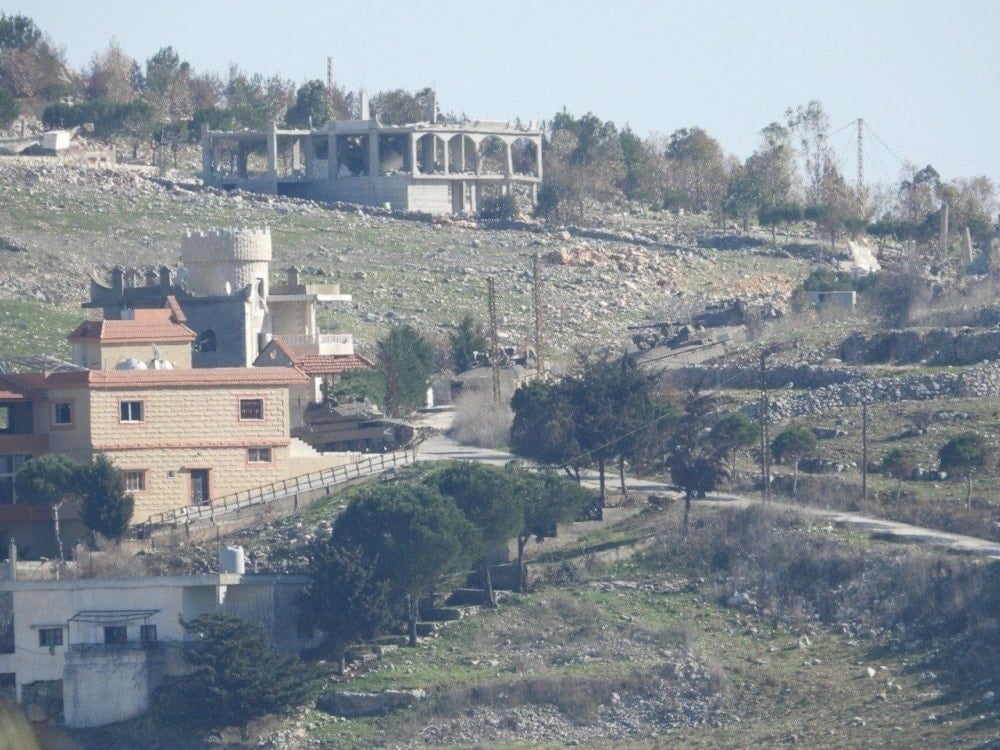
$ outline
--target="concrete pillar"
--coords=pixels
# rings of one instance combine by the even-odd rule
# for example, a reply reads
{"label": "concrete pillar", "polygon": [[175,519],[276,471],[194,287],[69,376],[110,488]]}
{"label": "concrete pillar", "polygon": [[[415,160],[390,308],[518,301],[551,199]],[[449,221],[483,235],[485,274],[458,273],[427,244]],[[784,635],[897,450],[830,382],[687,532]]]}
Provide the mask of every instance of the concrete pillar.
{"label": "concrete pillar", "polygon": [[201,139],[203,180],[207,182],[214,176],[214,145],[209,133],[208,123],[202,123],[201,130]]}
{"label": "concrete pillar", "polygon": [[466,139],[464,135],[460,135],[459,138],[459,146],[457,172],[464,172],[466,167],[465,146]]}
{"label": "concrete pillar", "polygon": [[292,145],[292,151],[291,160],[292,162],[291,167],[293,171],[301,168],[302,161],[301,154],[301,139],[295,138]]}
{"label": "concrete pillar", "polygon": [[273,119],[268,125],[266,139],[268,176],[272,179],[277,179],[277,155],[278,151],[277,146],[277,130],[276,123]]}
{"label": "concrete pillar", "polygon": [[964,233],[964,242],[967,258],[967,262],[971,264],[974,260],[974,251],[971,234],[969,227],[966,227]]}
{"label": "concrete pillar", "polygon": [[[445,139],[441,139],[442,146],[443,152],[443,170],[445,174],[449,174],[449,154],[448,141]],[[437,138],[435,135],[435,143],[437,143]]]}
{"label": "concrete pillar", "polygon": [[538,183],[532,183],[530,189],[532,205],[537,205],[538,199]]}
{"label": "concrete pillar", "polygon": [[411,163],[411,175],[415,176],[419,174],[419,168],[417,158],[417,137],[415,132],[411,132],[409,135]]}
{"label": "concrete pillar", "polygon": [[328,144],[328,177],[335,180],[339,175],[339,157],[337,136],[332,132],[327,134]]}
{"label": "concrete pillar", "polygon": [[477,202],[477,183],[474,181],[470,183],[470,211],[474,213],[478,211]]}
{"label": "concrete pillar", "polygon": [[506,174],[508,178],[513,176],[512,147],[511,143],[508,141],[504,141],[506,161]]}
{"label": "concrete pillar", "polygon": [[237,142],[236,159],[236,163],[235,167],[236,175],[239,179],[247,179],[247,165],[248,151],[246,143],[242,141]]}
{"label": "concrete pillar", "polygon": [[368,136],[368,152],[369,174],[372,178],[381,174],[377,132],[371,129]]}
{"label": "concrete pillar", "polygon": [[315,140],[313,136],[308,136],[305,141],[306,146],[305,153],[305,172],[307,177],[311,177],[314,171],[315,153]]}
{"label": "concrete pillar", "polygon": [[537,136],[535,140],[536,152],[535,150],[536,168],[536,175],[540,181],[543,177],[542,152],[542,143],[541,136]]}
{"label": "concrete pillar", "polygon": [[368,94],[366,90],[362,89],[360,93],[360,120],[371,120],[370,104]]}

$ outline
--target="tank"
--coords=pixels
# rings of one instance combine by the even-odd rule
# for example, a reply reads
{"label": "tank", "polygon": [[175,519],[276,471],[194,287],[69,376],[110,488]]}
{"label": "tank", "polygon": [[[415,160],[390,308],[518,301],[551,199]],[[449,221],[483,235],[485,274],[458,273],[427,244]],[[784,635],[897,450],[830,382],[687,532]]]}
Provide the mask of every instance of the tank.
{"label": "tank", "polygon": [[310,405],[304,413],[302,426],[292,429],[292,436],[302,440],[317,450],[325,452],[336,451],[378,452],[395,450],[411,443],[415,435],[413,426],[405,421],[387,418],[375,405],[365,400],[331,401]]}

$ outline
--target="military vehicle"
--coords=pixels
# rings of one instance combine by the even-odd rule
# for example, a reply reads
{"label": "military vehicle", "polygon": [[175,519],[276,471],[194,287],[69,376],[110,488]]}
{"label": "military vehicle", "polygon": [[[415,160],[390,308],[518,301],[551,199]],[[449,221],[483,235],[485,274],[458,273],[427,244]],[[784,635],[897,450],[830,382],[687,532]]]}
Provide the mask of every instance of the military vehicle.
{"label": "military vehicle", "polygon": [[413,426],[404,421],[387,418],[375,405],[365,399],[345,399],[341,398],[310,405],[303,414],[303,424],[292,429],[291,435],[309,444],[317,450],[325,452],[334,451],[380,452],[395,450],[412,443],[415,433]]}

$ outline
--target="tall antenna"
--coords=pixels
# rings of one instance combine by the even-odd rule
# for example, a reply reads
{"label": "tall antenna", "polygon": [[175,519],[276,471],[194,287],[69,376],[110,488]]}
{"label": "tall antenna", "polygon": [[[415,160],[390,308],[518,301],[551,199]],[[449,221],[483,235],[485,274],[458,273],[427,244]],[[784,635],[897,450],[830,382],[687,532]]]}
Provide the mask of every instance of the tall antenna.
{"label": "tall antenna", "polygon": [[490,348],[490,361],[492,372],[494,402],[499,406],[501,399],[499,360],[499,352],[495,290],[495,281],[493,277],[487,277]]}
{"label": "tall antenna", "polygon": [[543,350],[541,318],[541,291],[539,267],[540,263],[540,258],[539,253],[535,252],[533,256],[533,283],[532,290],[534,314],[534,338],[537,375],[540,379],[543,375]]}
{"label": "tall antenna", "polygon": [[328,55],[327,62],[327,99],[330,119],[334,119],[333,68],[333,58]]}
{"label": "tall antenna", "polygon": [[862,118],[857,118],[857,191],[861,208],[864,210],[867,202],[866,190],[864,180],[864,145],[863,130],[864,122]]}

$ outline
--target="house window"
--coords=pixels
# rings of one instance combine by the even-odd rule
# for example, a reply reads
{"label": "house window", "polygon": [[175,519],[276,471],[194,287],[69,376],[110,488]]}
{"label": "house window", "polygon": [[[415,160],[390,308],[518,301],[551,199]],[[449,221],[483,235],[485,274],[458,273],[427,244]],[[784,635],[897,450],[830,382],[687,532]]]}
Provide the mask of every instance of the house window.
{"label": "house window", "polygon": [[0,454],[0,505],[5,504],[11,504],[16,502],[16,497],[14,491],[14,478],[16,474],[26,462],[32,458],[32,454]]}
{"label": "house window", "polygon": [[143,401],[122,401],[120,404],[120,421],[124,423],[143,422]]}
{"label": "house window", "polygon": [[259,448],[248,448],[248,463],[270,463],[272,460],[272,452],[270,447],[263,447]]}
{"label": "house window", "polygon": [[240,420],[263,420],[264,416],[263,399],[259,398],[253,399],[240,399]]}
{"label": "house window", "polygon": [[0,431],[6,431],[10,429],[10,407],[5,404],[0,406]]}
{"label": "house window", "polygon": [[107,645],[121,645],[127,643],[127,626],[104,626],[104,643]]}
{"label": "house window", "polygon": [[140,642],[143,644],[149,644],[156,643],[158,639],[157,636],[157,626],[153,624],[140,625]]}
{"label": "house window", "polygon": [[146,481],[145,483],[146,474],[146,470],[125,470],[123,473],[126,491],[144,491],[146,488]]}
{"label": "house window", "polygon": [[60,626],[53,628],[42,628],[38,629],[39,647],[45,647],[59,646],[63,645],[63,630]]}
{"label": "house window", "polygon": [[52,423],[55,425],[72,425],[72,404],[69,402],[55,402],[52,407]]}

